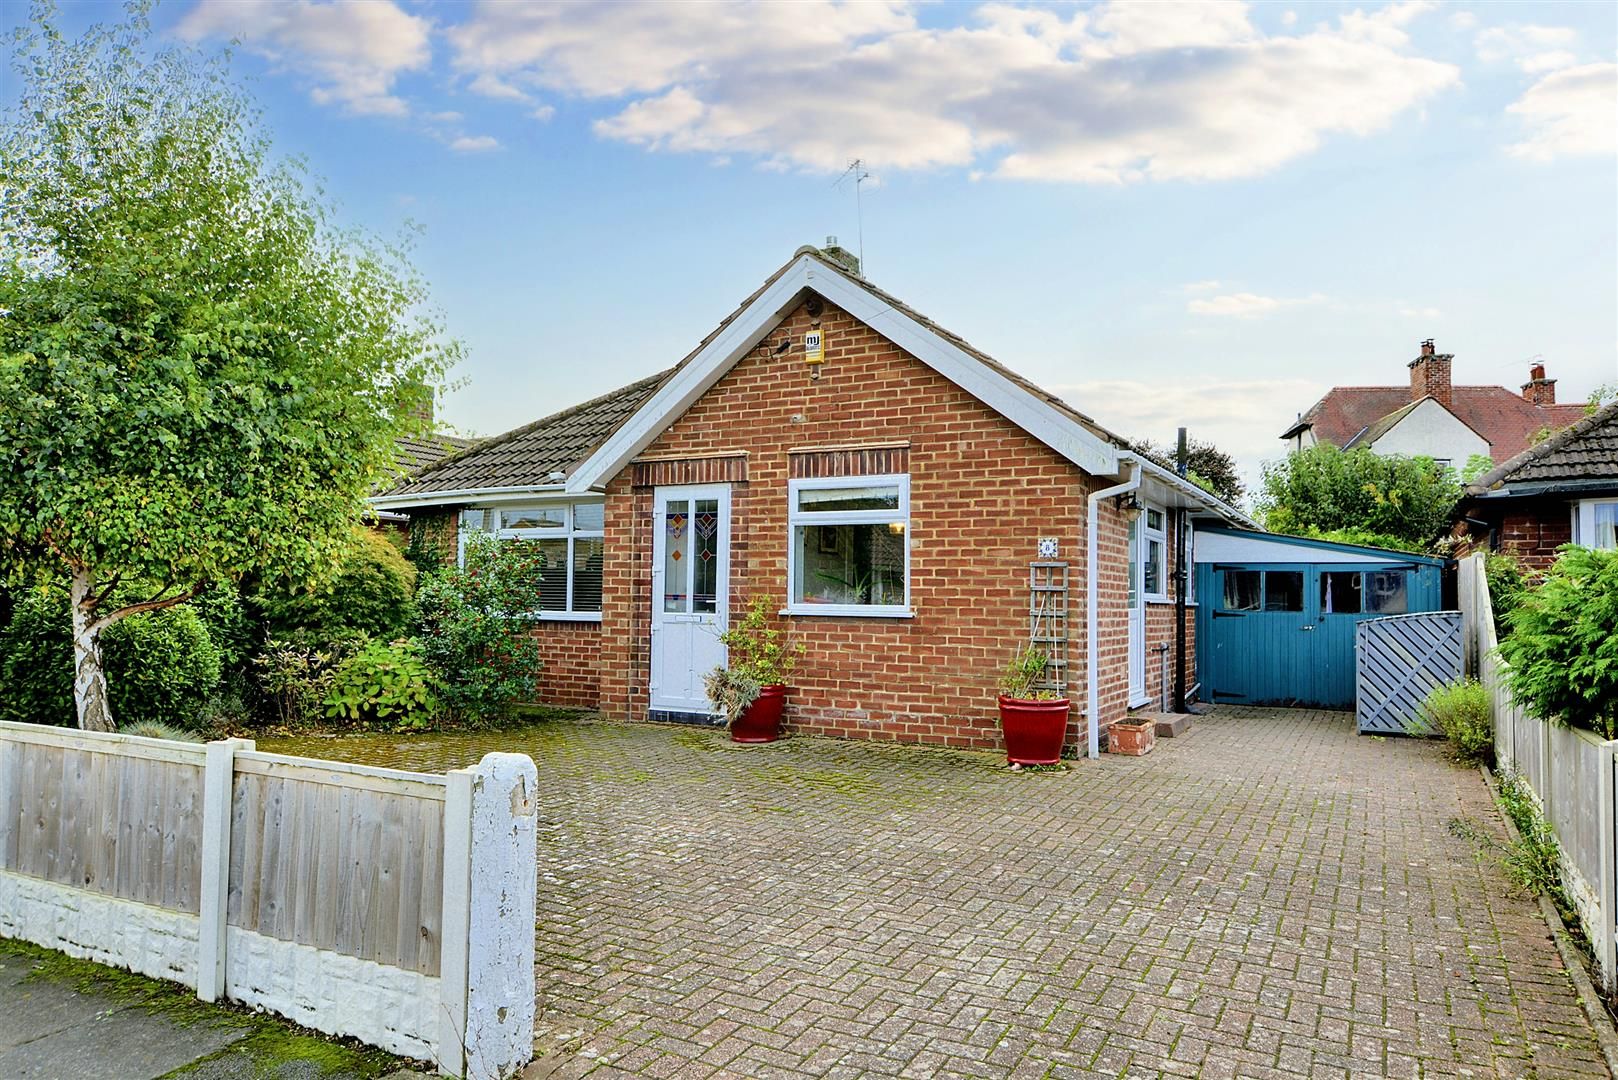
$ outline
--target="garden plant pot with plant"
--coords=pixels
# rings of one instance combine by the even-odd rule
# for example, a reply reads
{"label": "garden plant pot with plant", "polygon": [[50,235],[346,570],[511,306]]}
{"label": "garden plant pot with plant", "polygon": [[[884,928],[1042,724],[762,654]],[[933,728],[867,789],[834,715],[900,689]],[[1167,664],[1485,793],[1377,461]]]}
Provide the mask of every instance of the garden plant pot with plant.
{"label": "garden plant pot with plant", "polygon": [[767,598],[759,597],[754,600],[742,620],[719,635],[729,654],[729,665],[714,668],[704,679],[705,689],[716,710],[723,716],[734,743],[764,743],[778,740],[787,692],[787,682],[804,647],[791,642],[783,632],[771,625]]}
{"label": "garden plant pot with plant", "polygon": [[1049,765],[1059,763],[1072,701],[1056,691],[1036,688],[1044,679],[1048,661],[1048,654],[1030,645],[1019,652],[1007,665],[1000,680],[998,704],[1008,762],[1013,765]]}

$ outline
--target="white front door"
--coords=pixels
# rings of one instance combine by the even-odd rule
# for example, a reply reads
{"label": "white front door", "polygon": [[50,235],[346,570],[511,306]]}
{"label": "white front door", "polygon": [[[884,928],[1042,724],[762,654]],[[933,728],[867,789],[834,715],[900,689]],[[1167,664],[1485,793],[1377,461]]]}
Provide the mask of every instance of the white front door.
{"label": "white front door", "polygon": [[703,675],[726,662],[726,650],[718,639],[725,626],[728,603],[729,551],[729,488],[725,484],[684,487],[662,487],[655,489],[651,634],[650,708],[687,713],[710,713],[714,710],[703,688]]}
{"label": "white front door", "polygon": [[1129,708],[1135,707],[1145,702],[1145,659],[1144,650],[1146,609],[1142,592],[1142,551],[1145,546],[1141,541],[1140,520],[1136,519],[1129,522],[1128,595],[1128,689]]}

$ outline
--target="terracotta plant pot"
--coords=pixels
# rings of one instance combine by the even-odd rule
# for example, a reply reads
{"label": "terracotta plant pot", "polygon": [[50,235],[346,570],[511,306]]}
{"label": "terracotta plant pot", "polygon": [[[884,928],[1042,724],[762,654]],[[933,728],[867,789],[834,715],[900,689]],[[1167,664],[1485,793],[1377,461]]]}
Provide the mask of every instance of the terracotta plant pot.
{"label": "terracotta plant pot", "polygon": [[783,684],[775,684],[762,687],[758,698],[746,708],[732,725],[730,731],[731,741],[738,743],[766,743],[776,741],[779,737],[787,687]]}
{"label": "terracotta plant pot", "polygon": [[1134,756],[1142,756],[1150,752],[1156,744],[1155,720],[1147,718],[1135,719],[1127,718],[1115,722],[1108,728],[1109,738],[1108,752]]}
{"label": "terracotta plant pot", "polygon": [[1072,704],[1068,699],[1040,700],[1018,699],[1000,695],[998,703],[1008,762],[1021,765],[1045,765],[1058,763],[1065,739],[1068,719]]}

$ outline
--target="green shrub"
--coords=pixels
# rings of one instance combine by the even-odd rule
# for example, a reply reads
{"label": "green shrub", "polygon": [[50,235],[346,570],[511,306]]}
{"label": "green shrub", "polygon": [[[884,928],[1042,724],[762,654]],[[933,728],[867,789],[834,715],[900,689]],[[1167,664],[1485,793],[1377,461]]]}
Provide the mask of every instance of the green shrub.
{"label": "green shrub", "polygon": [[422,653],[434,675],[441,700],[454,720],[475,724],[491,724],[507,717],[513,704],[533,699],[540,662],[528,615],[537,605],[538,561],[525,544],[500,542],[488,536],[474,536],[467,544],[464,567],[448,567],[424,580],[416,595]]}
{"label": "green shrub", "polygon": [[303,727],[316,721],[323,713],[337,665],[343,657],[337,649],[317,649],[288,642],[270,640],[260,654],[251,661],[251,677],[261,695],[270,720],[286,727]]}
{"label": "green shrub", "polygon": [[745,675],[762,687],[784,683],[789,680],[804,649],[803,644],[793,644],[784,632],[772,624],[771,605],[766,597],[754,597],[742,619],[725,630],[720,636],[720,641],[728,650],[729,669]]}
{"label": "green shrub", "polygon": [[221,680],[220,653],[195,610],[184,604],[167,609],[132,615],[110,625],[101,634],[102,652],[107,674],[109,704],[116,722],[156,721],[181,726],[194,725]]}
{"label": "green shrub", "polygon": [[222,669],[228,672],[240,670],[252,654],[256,644],[256,629],[245,607],[238,587],[230,582],[218,582],[208,586],[185,605],[194,610],[208,631],[211,639],[219,651]]}
{"label": "green shrub", "polygon": [[263,617],[267,637],[315,648],[338,642],[354,642],[367,638],[390,640],[407,632],[414,615],[412,601],[417,575],[414,567],[389,540],[370,529],[356,526],[349,551],[330,578],[307,589],[290,594],[272,589],[260,592],[254,599]]}
{"label": "green shrub", "polygon": [[326,716],[367,723],[382,722],[397,730],[418,730],[429,726],[439,709],[431,672],[422,656],[419,644],[409,638],[393,642],[369,641],[336,667],[324,704]]}
{"label": "green shrub", "polygon": [[1507,619],[1511,632],[1500,644],[1500,654],[1509,666],[1508,680],[1513,699],[1541,718],[1564,726],[1587,727],[1609,739],[1618,737],[1618,552],[1565,546],[1541,585],[1525,591]]}
{"label": "green shrub", "polygon": [[[100,634],[110,708],[116,723],[157,722],[193,724],[220,682],[220,653],[195,610],[185,605],[130,616],[109,626]],[[77,722],[73,698],[73,655],[69,601],[64,589],[48,586],[28,590],[18,601],[12,620],[0,638],[0,715],[9,720],[72,726]]]}
{"label": "green shrub", "polygon": [[192,731],[154,720],[145,720],[119,726],[119,733],[134,736],[192,743],[198,743],[204,741],[201,736]]}
{"label": "green shrub", "polygon": [[11,620],[0,634],[0,718],[8,721],[75,726],[76,714],[73,699],[73,655],[68,597],[61,588],[33,587],[17,591]]}
{"label": "green shrub", "polygon": [[1485,577],[1489,590],[1497,638],[1503,640],[1510,632],[1508,616],[1518,605],[1524,592],[1530,587],[1531,582],[1517,559],[1509,554],[1487,553],[1484,560]]}
{"label": "green shrub", "polygon": [[1490,760],[1493,749],[1492,708],[1487,688],[1475,679],[1465,679],[1431,691],[1422,704],[1423,717],[1449,741],[1451,754],[1459,760],[1475,763]]}

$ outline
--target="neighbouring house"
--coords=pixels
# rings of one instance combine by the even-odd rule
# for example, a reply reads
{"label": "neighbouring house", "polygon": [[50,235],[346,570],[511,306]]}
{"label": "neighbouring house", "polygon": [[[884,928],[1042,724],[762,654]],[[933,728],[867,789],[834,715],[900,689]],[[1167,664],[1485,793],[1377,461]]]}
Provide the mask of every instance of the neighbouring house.
{"label": "neighbouring house", "polygon": [[1583,404],[1556,404],[1556,380],[1547,378],[1543,363],[1533,364],[1530,380],[1516,393],[1500,386],[1452,385],[1453,354],[1437,353],[1432,338],[1421,342],[1419,355],[1409,363],[1409,386],[1335,386],[1280,435],[1292,452],[1323,442],[1343,449],[1368,448],[1380,454],[1429,457],[1461,471],[1474,456],[1483,455],[1499,465],[1525,450],[1541,431],[1563,429],[1583,416]]}
{"label": "neighbouring house", "polygon": [[[758,596],[804,650],[788,702],[787,724],[799,731],[959,746],[997,746],[996,681],[1001,668],[1033,635],[1053,654],[1047,677],[1077,700],[1070,738],[1095,745],[1084,716],[1098,728],[1161,696],[1156,645],[1173,642],[1177,530],[1193,545],[1198,520],[1255,527],[1240,511],[1127,449],[1123,440],[860,277],[857,261],[842,249],[804,247],[674,367],[493,438],[419,472],[372,502],[381,510],[410,514],[413,528],[455,558],[474,532],[534,545],[546,570],[537,589],[534,632],[543,645],[542,700],[598,710],[611,719],[710,720],[701,676],[726,659],[716,631]],[[1184,645],[1187,671],[1195,672],[1194,615]]]}
{"label": "neighbouring house", "polygon": [[[395,440],[395,466],[398,477],[405,477],[432,467],[445,458],[463,451],[477,444],[479,440],[436,432],[418,437],[400,437]],[[385,534],[402,535],[409,527],[409,515],[373,507],[372,512],[373,524]],[[426,414],[427,423],[432,424],[433,416],[429,404]],[[392,490],[391,484],[380,490]]]}
{"label": "neighbouring house", "polygon": [[1469,484],[1456,511],[1455,535],[1469,547],[1513,554],[1536,571],[1549,568],[1560,546],[1570,543],[1601,549],[1618,549],[1618,402],[1612,402],[1531,447]]}

